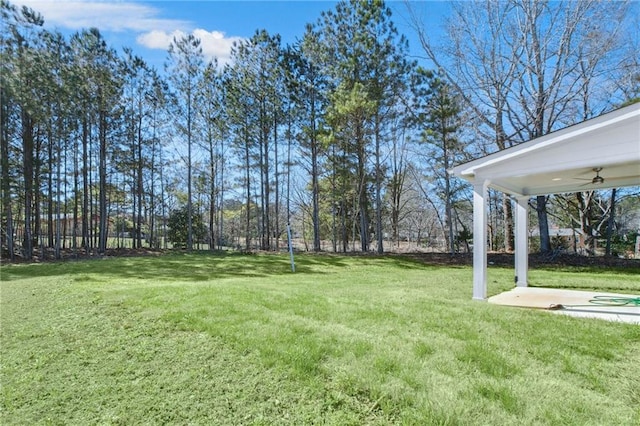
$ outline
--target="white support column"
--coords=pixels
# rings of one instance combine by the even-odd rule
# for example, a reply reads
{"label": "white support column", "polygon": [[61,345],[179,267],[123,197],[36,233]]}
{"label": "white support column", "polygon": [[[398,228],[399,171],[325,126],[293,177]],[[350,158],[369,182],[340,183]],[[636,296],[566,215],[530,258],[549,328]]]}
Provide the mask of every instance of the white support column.
{"label": "white support column", "polygon": [[473,300],[485,300],[487,296],[487,200],[487,190],[489,181],[477,178],[474,184],[473,207]]}
{"label": "white support column", "polygon": [[515,235],[515,279],[517,287],[527,287],[528,283],[528,217],[528,205],[529,197],[516,197],[516,215],[515,220],[516,224]]}

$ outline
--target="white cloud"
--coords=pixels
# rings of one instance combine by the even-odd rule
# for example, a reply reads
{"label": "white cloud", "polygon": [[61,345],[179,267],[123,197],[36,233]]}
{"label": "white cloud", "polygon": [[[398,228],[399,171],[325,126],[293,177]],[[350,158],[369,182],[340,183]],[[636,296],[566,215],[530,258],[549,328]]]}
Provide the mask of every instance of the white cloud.
{"label": "white cloud", "polygon": [[229,62],[231,47],[235,41],[243,41],[242,37],[227,37],[224,32],[201,29],[193,29],[193,24],[187,21],[172,19],[164,19],[160,17],[162,11],[158,8],[129,1],[63,0],[15,0],[11,2],[18,6],[25,5],[42,14],[47,26],[77,30],[95,27],[102,31],[131,32],[138,34],[135,41],[146,48],[166,50],[174,37],[179,38],[189,33],[200,39],[204,55],[207,60],[217,58],[220,65]]}
{"label": "white cloud", "polygon": [[137,32],[161,29],[186,29],[190,25],[187,21],[159,18],[160,10],[153,7],[131,2],[78,1],[78,0],[63,1],[45,0],[16,0],[12,2],[20,6],[25,5],[42,14],[47,26],[60,27],[76,30],[95,27],[103,31],[132,31]]}
{"label": "white cloud", "polygon": [[168,48],[174,37],[179,38],[186,34],[182,31],[175,31],[172,33],[168,33],[164,31],[158,30],[154,30],[140,35],[136,38],[137,43],[148,48],[153,49],[161,49],[165,50]]}
{"label": "white cloud", "polygon": [[234,42],[241,43],[245,38],[235,36],[227,37],[226,38],[225,33],[217,31],[208,31],[201,29],[197,29],[193,31],[194,36],[201,40],[204,55],[208,58],[217,58],[220,65],[229,62],[231,50]]}
{"label": "white cloud", "polygon": [[[209,31],[202,29],[196,29],[190,32],[197,38],[200,39],[203,54],[208,61],[216,57],[219,64],[222,65],[229,62],[231,49],[234,42],[240,42],[245,39],[241,37],[227,37],[224,32],[216,31]],[[174,38],[178,39],[187,35],[184,31],[178,30],[170,32],[155,30],[139,35],[136,40],[139,44],[151,49],[161,49],[166,50]]]}

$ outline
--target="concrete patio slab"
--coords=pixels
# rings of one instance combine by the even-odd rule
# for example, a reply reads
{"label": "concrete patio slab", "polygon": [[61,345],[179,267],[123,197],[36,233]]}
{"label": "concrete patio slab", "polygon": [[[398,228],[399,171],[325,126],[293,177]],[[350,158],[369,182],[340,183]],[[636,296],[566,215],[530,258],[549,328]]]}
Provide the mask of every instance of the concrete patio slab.
{"label": "concrete patio slab", "polygon": [[[542,309],[555,313],[580,317],[592,318],[636,324],[640,325],[640,306],[637,301],[640,300],[640,296],[616,293],[555,289],[532,287],[517,287],[509,291],[490,297],[487,302],[495,304],[519,307]],[[627,300],[631,303],[624,304]]]}

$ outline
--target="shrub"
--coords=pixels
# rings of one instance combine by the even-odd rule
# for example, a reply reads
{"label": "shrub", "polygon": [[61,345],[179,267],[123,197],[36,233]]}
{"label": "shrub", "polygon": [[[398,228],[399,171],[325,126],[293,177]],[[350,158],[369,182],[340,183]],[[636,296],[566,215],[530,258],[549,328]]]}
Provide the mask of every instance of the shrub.
{"label": "shrub", "polygon": [[[170,214],[168,221],[168,227],[169,229],[167,235],[168,240],[173,243],[174,247],[186,247],[188,238],[188,210],[187,205],[174,211]],[[205,240],[207,236],[207,230],[204,224],[201,216],[194,211],[192,211],[192,241],[196,242]]]}

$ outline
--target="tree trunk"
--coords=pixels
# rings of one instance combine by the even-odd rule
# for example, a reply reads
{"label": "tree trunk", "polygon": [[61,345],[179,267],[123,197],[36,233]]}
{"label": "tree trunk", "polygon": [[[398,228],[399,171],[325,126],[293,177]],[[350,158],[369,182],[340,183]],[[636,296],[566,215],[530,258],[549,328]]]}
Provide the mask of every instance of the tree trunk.
{"label": "tree trunk", "polygon": [[263,155],[264,157],[264,182],[263,180],[264,188],[264,197],[262,201],[264,217],[262,230],[264,239],[263,242],[263,250],[271,250],[271,241],[270,210],[270,181],[269,158],[269,133],[265,128],[264,139],[264,143],[263,147],[264,151]]}
{"label": "tree trunk", "polygon": [[90,196],[89,191],[89,161],[88,154],[89,134],[89,130],[88,128],[89,124],[85,118],[82,124],[82,171],[83,189],[82,210],[81,217],[82,221],[81,242],[81,247],[85,250],[85,254],[89,254],[90,243],[89,234],[89,217],[90,213],[89,208],[89,200]]}
{"label": "tree trunk", "polygon": [[74,146],[73,155],[74,169],[73,196],[73,217],[72,240],[71,246],[74,256],[77,256],[77,233],[79,221],[79,202],[80,192],[79,173],[80,169],[79,160],[78,145],[77,140]]}
{"label": "tree trunk", "polygon": [[0,111],[0,158],[2,173],[1,172],[2,198],[2,204],[4,209],[5,219],[4,228],[7,231],[0,236],[0,247],[4,246],[3,242],[5,242],[8,250],[8,256],[11,261],[15,261],[14,244],[14,230],[12,210],[11,191],[9,168],[9,127],[7,117],[7,111],[8,107],[4,88],[0,87],[1,105],[2,111]]}
{"label": "tree trunk", "polygon": [[192,186],[192,132],[191,125],[192,117],[191,104],[192,100],[191,91],[189,90],[187,94],[187,146],[188,150],[187,163],[187,184],[188,188],[187,211],[188,215],[187,220],[187,250],[192,252],[193,246],[193,221]]}
{"label": "tree trunk", "polygon": [[135,227],[136,229],[136,233],[135,237],[137,241],[137,248],[142,248],[142,229],[143,207],[144,193],[143,176],[144,162],[142,148],[143,141],[142,128],[143,112],[139,111],[137,121],[137,142],[136,146],[137,150],[137,160],[136,165],[137,169],[136,176],[137,180],[136,184],[137,208],[138,208]]}
{"label": "tree trunk", "polygon": [[[514,224],[513,215],[513,211],[510,197],[506,194],[503,194],[503,200],[504,222],[504,247],[505,251],[510,252],[514,252],[514,240],[515,242],[513,222]],[[546,214],[546,208],[545,210],[545,216]]]}
{"label": "tree trunk", "polygon": [[547,197],[543,195],[536,197],[536,210],[539,224],[540,238],[540,253],[547,253],[551,251],[551,243],[548,228],[548,222],[546,209]]}
{"label": "tree trunk", "polygon": [[446,225],[448,232],[448,244],[449,252],[452,256],[455,252],[455,244],[453,226],[452,213],[450,185],[450,180],[448,174],[445,177],[445,189],[446,193],[445,206],[445,219]]}
{"label": "tree trunk", "polygon": [[33,121],[28,112],[23,109],[21,113],[22,134],[23,160],[24,198],[24,230],[23,253],[24,258],[28,260],[32,260],[33,254],[32,224],[33,182],[33,164],[34,134]]}
{"label": "tree trunk", "polygon": [[[61,173],[62,153],[62,144],[60,135],[61,129],[61,124],[59,121],[57,129],[58,133],[56,148],[57,157],[56,166],[56,188],[55,192],[56,196],[55,215],[56,216],[55,223],[55,259],[61,259],[61,246],[62,245],[61,238],[65,237],[62,232],[61,213],[61,206],[62,202],[61,191]],[[65,218],[66,220],[66,213]]]}
{"label": "tree trunk", "polygon": [[42,230],[42,205],[41,176],[42,178],[41,167],[42,162],[40,157],[42,150],[42,142],[40,133],[36,131],[34,143],[33,176],[33,207],[34,211],[33,216],[33,232],[32,236],[34,244],[40,244],[40,259],[45,260],[44,247],[44,238]]}
{"label": "tree trunk", "polygon": [[380,149],[380,120],[379,116],[376,116],[375,131],[375,177],[376,181],[375,185],[376,197],[376,226],[377,248],[377,254],[384,254],[383,240],[382,211],[382,199],[381,195],[382,177],[381,163],[380,156],[381,156]]}
{"label": "tree trunk", "polygon": [[616,188],[613,187],[610,200],[610,212],[608,220],[607,229],[607,233],[605,255],[607,256],[612,256],[611,245],[611,241],[615,225],[615,214],[616,192]]}
{"label": "tree trunk", "polygon": [[216,247],[216,239],[215,218],[216,210],[215,212],[216,194],[216,161],[215,150],[212,136],[210,134],[209,139],[209,159],[210,163],[209,167],[210,175],[209,197],[210,201],[209,210],[209,217],[210,251],[214,251]]}
{"label": "tree trunk", "polygon": [[362,125],[357,123],[356,128],[356,142],[358,149],[357,155],[358,159],[357,206],[360,222],[360,243],[362,252],[369,252],[369,238],[368,229],[369,225],[368,208],[368,195],[366,189],[366,162],[365,143]]}
{"label": "tree trunk", "polygon": [[[332,248],[334,253],[338,252],[337,251],[338,245],[338,237],[337,218],[338,212],[336,208],[338,206],[337,193],[336,175],[335,162],[332,168],[331,183],[332,192],[331,196],[332,208]],[[332,147],[332,155],[335,159],[336,155],[336,149],[335,144]]]}
{"label": "tree trunk", "polygon": [[592,210],[593,192],[582,193],[584,192],[577,192],[576,196],[578,204],[581,228],[585,239],[585,245],[590,254],[595,254],[595,243],[594,230],[592,222]]}
{"label": "tree trunk", "polygon": [[244,143],[245,151],[245,175],[246,183],[245,181],[246,189],[246,220],[245,227],[246,225],[245,234],[245,249],[248,251],[250,248],[250,238],[251,232],[250,228],[251,206],[250,176],[250,158],[249,141],[248,132],[245,124],[245,145]]}
{"label": "tree trunk", "polygon": [[314,234],[313,241],[313,248],[314,252],[319,252],[321,249],[320,233],[319,196],[320,189],[319,188],[319,183],[318,152],[318,143],[316,140],[315,129],[312,129],[311,154],[312,202],[312,211],[313,233]]}
{"label": "tree trunk", "polygon": [[[53,150],[54,139],[53,132],[53,125],[50,121],[48,132],[47,157],[47,165],[48,169],[47,176],[47,190],[49,195],[47,198],[47,247],[55,247],[54,230],[54,203],[56,200],[53,184],[54,168],[54,162],[55,162]],[[57,162],[59,165],[59,158]]]}
{"label": "tree trunk", "polygon": [[220,161],[220,168],[219,193],[218,214],[219,220],[218,243],[218,247],[222,249],[223,240],[224,220],[224,192],[225,188],[224,181],[224,172],[225,170],[224,151],[225,133],[223,129],[220,143],[221,141],[220,152],[218,156]]}
{"label": "tree trunk", "polygon": [[99,120],[99,206],[99,230],[98,253],[103,255],[106,251],[107,235],[107,222],[108,218],[107,207],[107,198],[106,194],[107,190],[107,175],[106,171],[107,155],[107,121],[106,112],[101,109]]}

